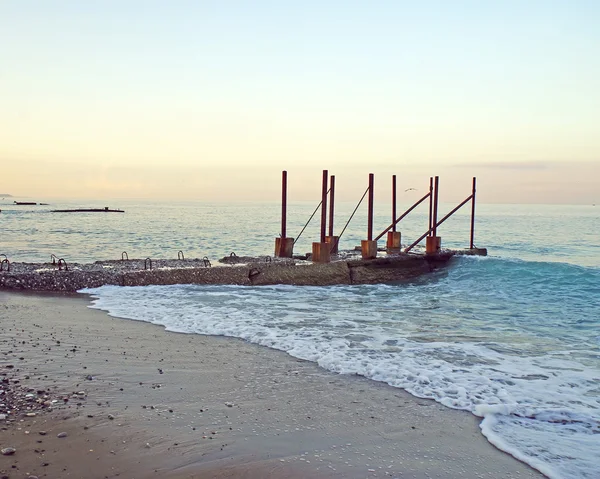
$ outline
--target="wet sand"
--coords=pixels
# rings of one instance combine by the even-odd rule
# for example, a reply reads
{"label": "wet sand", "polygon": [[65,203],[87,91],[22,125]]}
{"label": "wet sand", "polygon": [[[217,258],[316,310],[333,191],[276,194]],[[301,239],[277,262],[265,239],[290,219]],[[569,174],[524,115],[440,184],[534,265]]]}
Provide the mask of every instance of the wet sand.
{"label": "wet sand", "polygon": [[544,476],[490,445],[479,432],[479,420],[470,413],[448,409],[432,401],[418,399],[401,390],[360,377],[337,375],[283,353],[229,338],[176,334],[147,323],[112,318],[100,311],[88,309],[89,299],[83,295],[64,296],[0,292],[0,376],[10,380],[0,388],[20,388],[20,394],[41,392],[58,402],[28,418],[24,408],[0,422],[0,448],[15,447],[14,455],[0,455],[0,477],[23,478],[33,475],[48,478],[354,478],[387,477],[411,478],[506,477],[532,478]]}

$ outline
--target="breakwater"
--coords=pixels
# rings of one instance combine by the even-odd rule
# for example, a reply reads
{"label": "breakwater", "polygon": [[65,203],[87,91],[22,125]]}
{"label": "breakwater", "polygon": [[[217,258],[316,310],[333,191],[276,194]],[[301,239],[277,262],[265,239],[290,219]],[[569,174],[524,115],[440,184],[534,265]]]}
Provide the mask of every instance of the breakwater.
{"label": "breakwater", "polygon": [[369,260],[363,260],[350,252],[341,254],[337,259],[328,263],[313,263],[304,259],[238,256],[226,256],[213,265],[206,259],[142,259],[98,261],[86,264],[46,263],[27,263],[11,262],[9,270],[6,264],[0,274],[0,288],[11,290],[53,291],[74,292],[84,288],[92,288],[105,285],[135,286],[181,284],[220,284],[253,286],[281,284],[294,285],[319,286],[346,284],[366,284],[389,283],[412,279],[444,266],[457,254],[485,254],[485,250],[469,250],[461,251],[445,250],[435,255],[415,254],[388,255]]}

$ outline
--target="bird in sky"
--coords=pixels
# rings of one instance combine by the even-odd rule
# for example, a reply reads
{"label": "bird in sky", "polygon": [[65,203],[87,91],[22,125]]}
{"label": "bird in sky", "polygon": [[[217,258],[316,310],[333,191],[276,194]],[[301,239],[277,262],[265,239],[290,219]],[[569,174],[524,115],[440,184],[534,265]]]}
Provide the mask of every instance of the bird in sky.
{"label": "bird in sky", "polygon": [[415,190],[415,191],[418,189],[414,188],[409,188],[405,190],[405,192],[412,191],[410,190]]}

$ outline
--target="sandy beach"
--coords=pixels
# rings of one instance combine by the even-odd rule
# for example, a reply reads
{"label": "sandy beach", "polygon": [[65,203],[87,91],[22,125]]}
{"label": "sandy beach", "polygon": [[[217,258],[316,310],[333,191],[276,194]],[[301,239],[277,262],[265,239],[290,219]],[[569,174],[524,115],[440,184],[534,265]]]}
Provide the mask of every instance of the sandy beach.
{"label": "sandy beach", "polygon": [[229,338],[176,334],[146,323],[119,319],[89,308],[87,295],[39,295],[0,292],[0,378],[4,378],[0,403],[9,408],[8,394],[21,398],[21,405],[0,421],[0,448],[15,448],[12,455],[0,455],[0,477],[91,478],[252,478],[485,477],[544,477],[536,471],[490,445],[480,433],[477,418],[466,412],[451,410],[432,401],[418,399],[401,390],[360,377],[338,375],[280,352]]}

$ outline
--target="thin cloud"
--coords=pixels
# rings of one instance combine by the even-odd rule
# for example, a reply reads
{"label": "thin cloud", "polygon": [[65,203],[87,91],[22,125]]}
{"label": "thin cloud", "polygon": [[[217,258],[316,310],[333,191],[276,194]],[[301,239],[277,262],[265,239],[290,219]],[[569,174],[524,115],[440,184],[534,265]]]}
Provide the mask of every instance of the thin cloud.
{"label": "thin cloud", "polygon": [[478,168],[491,169],[514,170],[545,170],[551,168],[551,164],[540,162],[480,162],[482,163],[473,162],[471,163],[464,163],[453,165],[456,167]]}

